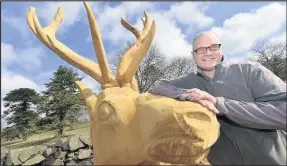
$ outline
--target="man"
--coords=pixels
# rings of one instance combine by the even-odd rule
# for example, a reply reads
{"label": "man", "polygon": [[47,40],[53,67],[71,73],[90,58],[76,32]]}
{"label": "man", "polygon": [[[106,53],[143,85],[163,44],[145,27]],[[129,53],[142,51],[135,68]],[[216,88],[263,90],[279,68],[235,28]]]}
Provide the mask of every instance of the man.
{"label": "man", "polygon": [[152,89],[151,93],[181,100],[186,100],[200,103],[216,113],[219,122],[221,126],[220,136],[218,140],[211,148],[208,158],[209,162],[213,165],[250,165],[254,164],[273,165],[286,165],[286,83],[260,64],[248,62],[236,64],[230,64],[223,62],[224,58],[221,49],[221,45],[219,40],[215,34],[211,32],[203,32],[194,39],[192,52],[195,62],[198,67],[197,73],[191,73],[187,75],[170,81],[164,80],[157,81]]}

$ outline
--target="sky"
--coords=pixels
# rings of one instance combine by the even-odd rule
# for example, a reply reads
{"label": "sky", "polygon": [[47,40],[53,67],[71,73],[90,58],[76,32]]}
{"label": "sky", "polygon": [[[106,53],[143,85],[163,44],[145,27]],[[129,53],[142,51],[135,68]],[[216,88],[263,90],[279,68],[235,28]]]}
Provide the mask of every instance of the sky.
{"label": "sky", "polygon": [[[280,42],[286,42],[286,2],[269,2],[265,1],[261,2],[162,2],[150,2],[146,1],[142,2],[131,1],[119,2],[88,2],[92,9],[96,18],[100,30],[108,60],[113,59],[115,54],[119,51],[127,41],[135,41],[133,34],[124,28],[119,21],[123,15],[129,23],[135,25],[139,30],[143,28],[140,18],[144,16],[144,10],[156,23],[156,32],[153,42],[157,44],[168,60],[169,58],[180,56],[187,56],[192,58],[190,53],[192,49],[191,44],[195,35],[203,31],[214,31],[221,40],[222,49],[226,59],[232,61],[240,61],[252,56],[251,47],[257,43],[263,41],[275,43]],[[60,64],[71,68],[81,76],[83,76],[83,82],[87,84],[93,91],[97,91],[99,87],[98,83],[89,76],[65,62],[54,53],[44,46],[32,32],[29,27],[26,21],[26,13],[30,7],[35,7],[40,24],[44,27],[48,25],[56,13],[58,7],[62,7],[64,17],[62,23],[57,31],[56,35],[57,39],[80,55],[92,61],[97,61],[91,39],[87,16],[82,2],[49,2],[1,2],[1,102],[3,97],[12,90],[20,88],[31,88],[39,92],[45,89],[44,83],[49,81]],[[1,103],[1,114],[4,109],[2,101]],[[1,117],[1,124],[7,123]]]}

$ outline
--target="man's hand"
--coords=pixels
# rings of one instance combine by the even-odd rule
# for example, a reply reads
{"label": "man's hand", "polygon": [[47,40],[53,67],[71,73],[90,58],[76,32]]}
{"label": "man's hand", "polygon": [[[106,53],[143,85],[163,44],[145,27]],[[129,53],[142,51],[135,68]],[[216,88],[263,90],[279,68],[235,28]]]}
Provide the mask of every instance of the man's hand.
{"label": "man's hand", "polygon": [[189,92],[189,97],[188,97],[190,101],[193,101],[206,100],[210,102],[214,105],[216,104],[216,98],[208,93],[200,90],[196,88],[192,89],[187,90],[188,94]]}
{"label": "man's hand", "polygon": [[206,100],[199,100],[194,102],[197,102],[203,106],[208,108],[210,110],[216,114],[220,113],[219,112],[213,103],[210,102]]}
{"label": "man's hand", "polygon": [[215,113],[219,113],[220,112],[216,109],[215,105],[217,101],[216,102],[216,98],[208,93],[195,88],[194,89],[190,89],[186,91],[189,93],[188,99],[191,101],[194,101],[199,103]]}

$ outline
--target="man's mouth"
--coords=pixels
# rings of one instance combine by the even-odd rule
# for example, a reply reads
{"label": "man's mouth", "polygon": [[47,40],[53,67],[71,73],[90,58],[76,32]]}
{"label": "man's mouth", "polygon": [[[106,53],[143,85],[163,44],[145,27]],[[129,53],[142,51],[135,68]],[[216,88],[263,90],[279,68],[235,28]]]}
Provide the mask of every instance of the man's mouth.
{"label": "man's mouth", "polygon": [[203,61],[210,61],[216,59],[214,58],[204,58]]}

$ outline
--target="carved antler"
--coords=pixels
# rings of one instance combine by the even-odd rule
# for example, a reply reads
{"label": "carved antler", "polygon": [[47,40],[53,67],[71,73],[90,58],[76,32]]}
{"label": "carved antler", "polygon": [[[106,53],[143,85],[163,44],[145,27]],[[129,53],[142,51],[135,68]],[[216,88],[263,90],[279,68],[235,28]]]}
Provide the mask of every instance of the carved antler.
{"label": "carved antler", "polygon": [[51,24],[43,29],[40,24],[38,20],[37,16],[35,12],[35,8],[30,8],[27,14],[27,21],[30,28],[40,41],[59,56],[61,58],[82,71],[89,75],[96,80],[101,84],[103,88],[119,86],[121,87],[129,85],[136,91],[138,91],[137,83],[134,76],[137,69],[144,56],[145,56],[152,42],[155,32],[155,22],[153,21],[150,27],[150,19],[145,11],[145,21],[142,17],[143,24],[144,26],[143,31],[140,31],[136,28],[131,25],[123,18],[121,20],[122,25],[136,36],[137,41],[125,54],[122,58],[118,67],[117,72],[117,78],[116,80],[110,71],[105,54],[105,52],[99,29],[92,11],[89,5],[85,1],[84,3],[87,12],[93,43],[94,48],[98,59],[99,65],[79,55],[73,51],[65,45],[56,39],[55,34],[58,27],[61,23],[63,18],[63,13],[61,8],[59,8]]}
{"label": "carved antler", "polygon": [[117,82],[110,72],[106,61],[105,54],[100,34],[96,24],[95,19],[93,15],[89,6],[84,2],[87,12],[89,19],[94,46],[96,51],[97,57],[100,63],[100,66],[97,64],[79,55],[70,49],[62,43],[56,39],[55,34],[58,27],[61,23],[63,18],[63,13],[61,8],[59,7],[55,16],[53,20],[50,25],[49,25],[43,29],[40,24],[38,20],[37,16],[35,12],[35,8],[31,7],[27,14],[27,21],[30,28],[40,41],[59,56],[61,58],[82,71],[89,75],[100,83],[104,87],[117,86]]}
{"label": "carved antler", "polygon": [[96,21],[92,11],[89,5],[85,2],[84,3],[88,17],[90,28],[92,38],[95,52],[96,52],[98,63],[99,64],[102,75],[103,76],[104,84],[109,84],[104,87],[109,87],[109,85],[113,86],[114,79],[111,73],[110,72],[109,66],[107,62],[107,61],[103,44],[99,29],[96,23]]}
{"label": "carved antler", "polygon": [[125,86],[129,84],[132,86],[136,83],[134,76],[139,65],[149,49],[153,39],[155,33],[156,27],[155,21],[153,20],[151,27],[150,24],[150,20],[148,16],[147,12],[144,12],[145,16],[145,21],[142,17],[142,20],[144,27],[142,31],[140,31],[136,28],[128,23],[125,19],[126,18],[122,17],[121,22],[123,26],[134,34],[137,40],[135,44],[125,53],[121,60],[117,70],[117,79],[120,86]]}

